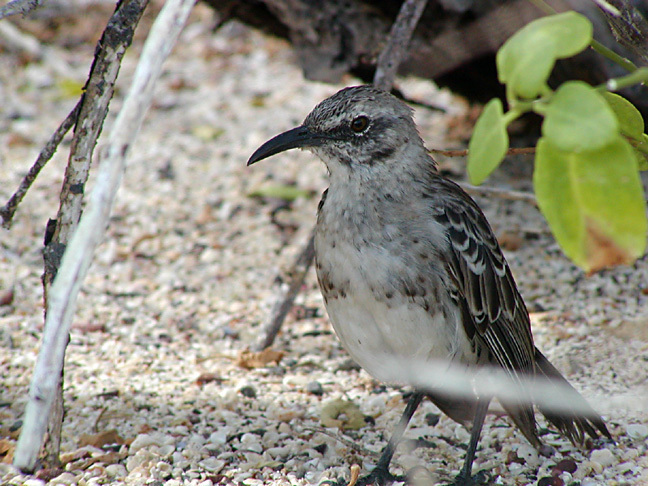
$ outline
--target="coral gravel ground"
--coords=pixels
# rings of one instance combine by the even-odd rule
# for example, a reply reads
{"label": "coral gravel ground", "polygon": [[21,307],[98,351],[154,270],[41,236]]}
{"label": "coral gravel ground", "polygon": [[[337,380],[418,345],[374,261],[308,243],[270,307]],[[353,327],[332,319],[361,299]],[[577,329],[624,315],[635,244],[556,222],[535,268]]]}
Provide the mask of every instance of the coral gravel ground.
{"label": "coral gravel ground", "polygon": [[[406,390],[382,385],[352,364],[330,329],[312,271],[269,357],[243,354],[256,342],[285,275],[312,226],[319,195],[326,186],[325,168],[306,153],[290,152],[251,169],[244,164],[251,152],[267,138],[300,122],[319,100],[358,80],[348,77],[338,86],[304,81],[288,44],[231,22],[213,34],[211,11],[199,4],[168,63],[129,163],[105,239],[83,285],[67,352],[65,371],[66,418],[63,429],[62,467],[27,476],[10,466],[42,333],[41,244],[46,220],[55,216],[67,144],[45,169],[19,209],[12,228],[0,233],[0,380],[0,483],[5,484],[238,484],[311,484],[334,478],[348,478],[353,463],[370,469],[403,409]],[[551,458],[540,457],[501,416],[488,417],[475,468],[488,470],[496,484],[648,485],[648,383],[648,259],[586,277],[561,254],[537,210],[523,201],[478,197],[502,244],[531,314],[537,344],[606,418],[618,444],[595,444],[593,450],[578,450],[549,430],[543,438],[557,450]],[[93,43],[110,13],[105,7],[88,7],[78,40],[56,31],[50,37],[38,21],[21,25],[54,49],[53,58],[36,63],[8,50],[0,51],[0,200],[6,201],[53,130],[75,104],[71,87],[82,83],[92,58]],[[427,484],[447,483],[460,468],[469,434],[426,401],[414,418],[407,440],[395,456],[394,471],[415,471],[413,481]],[[416,107],[417,122],[429,147],[457,147],[470,128],[471,110],[464,101],[421,80],[405,79],[398,82],[408,97],[444,108],[444,113]],[[489,185],[530,191],[530,161],[516,158],[489,180]],[[361,422],[355,430],[331,423],[330,410],[340,399],[359,407]],[[112,112],[116,113],[134,68],[144,35],[139,35],[123,66]],[[295,185],[304,195],[289,203],[270,196],[273,189]],[[461,180],[461,161],[444,159],[441,167]],[[65,76],[54,64],[54,58],[68,67]]]}

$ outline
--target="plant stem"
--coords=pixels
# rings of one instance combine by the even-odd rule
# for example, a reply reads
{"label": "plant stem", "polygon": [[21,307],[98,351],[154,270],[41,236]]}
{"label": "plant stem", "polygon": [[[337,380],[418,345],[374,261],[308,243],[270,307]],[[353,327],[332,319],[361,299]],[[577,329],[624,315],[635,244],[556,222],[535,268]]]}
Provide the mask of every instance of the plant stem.
{"label": "plant stem", "polygon": [[590,45],[596,52],[622,67],[623,68],[632,73],[638,69],[636,65],[626,58],[619,55],[599,42],[593,39],[590,44]]}
{"label": "plant stem", "polygon": [[619,78],[612,78],[602,85],[599,86],[599,89],[606,89],[613,92],[637,84],[643,84],[648,82],[648,68],[640,68],[627,75]]}

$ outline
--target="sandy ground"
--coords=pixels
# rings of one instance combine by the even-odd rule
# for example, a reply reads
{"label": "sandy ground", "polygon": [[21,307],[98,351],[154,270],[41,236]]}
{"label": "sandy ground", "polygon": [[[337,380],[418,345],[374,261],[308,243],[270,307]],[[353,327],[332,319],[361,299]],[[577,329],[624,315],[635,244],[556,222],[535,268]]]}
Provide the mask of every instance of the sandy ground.
{"label": "sandy ground", "polygon": [[[257,146],[270,137],[299,123],[315,104],[344,85],[358,84],[352,77],[337,86],[307,82],[295,66],[289,45],[233,23],[212,34],[213,19],[206,7],[198,6],[168,64],[130,160],[109,228],[80,294],[65,366],[66,418],[63,429],[63,467],[35,476],[22,475],[7,463],[16,444],[42,329],[41,249],[46,220],[55,217],[69,140],[42,173],[18,211],[12,229],[0,231],[0,453],[1,484],[152,484],[246,484],[316,484],[331,478],[348,478],[351,465],[371,468],[404,407],[403,389],[381,385],[351,363],[330,329],[312,271],[273,349],[284,353],[280,360],[249,368],[239,356],[257,340],[285,275],[313,224],[318,198],[326,186],[325,168],[306,153],[291,152],[248,169],[244,162]],[[648,485],[648,381],[648,260],[586,277],[562,255],[537,210],[525,202],[480,197],[479,201],[502,243],[532,317],[537,344],[606,418],[618,444],[595,444],[594,450],[578,450],[549,430],[543,438],[557,450],[551,458],[539,457],[503,417],[488,417],[474,469],[488,469],[496,484]],[[6,201],[54,129],[75,104],[74,87],[83,82],[92,58],[93,44],[111,12],[101,9],[84,24],[86,37],[41,39],[55,50],[45,62],[33,62],[7,50],[0,50],[0,200]],[[421,484],[447,483],[459,471],[469,434],[425,402],[413,420],[407,442],[398,449],[392,471],[416,471],[414,481]],[[429,147],[458,148],[466,131],[467,103],[421,80],[398,80],[407,96],[444,108],[445,113],[417,108],[417,121]],[[530,191],[530,161],[518,158],[491,178],[488,185]],[[342,399],[359,407],[361,420],[357,431],[330,423],[330,403]],[[112,111],[114,117],[133,71],[141,44],[141,34],[124,62]],[[284,185],[295,186],[306,194],[288,205],[270,197],[251,197]],[[457,180],[463,177],[463,160],[441,161]]]}

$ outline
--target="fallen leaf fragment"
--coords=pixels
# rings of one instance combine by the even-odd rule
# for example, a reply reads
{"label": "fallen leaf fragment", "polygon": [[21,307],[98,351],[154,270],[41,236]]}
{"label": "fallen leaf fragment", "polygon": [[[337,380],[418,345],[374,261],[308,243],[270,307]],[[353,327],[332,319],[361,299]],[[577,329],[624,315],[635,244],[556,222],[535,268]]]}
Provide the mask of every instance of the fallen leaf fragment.
{"label": "fallen leaf fragment", "polygon": [[13,460],[13,456],[15,448],[15,444],[13,442],[6,439],[0,439],[0,454],[1,462],[6,464],[10,464]]}
{"label": "fallen leaf fragment", "polygon": [[104,431],[97,434],[82,434],[79,440],[79,444],[81,447],[89,445],[99,448],[105,445],[110,444],[124,444],[124,439],[120,437],[115,428],[110,430]]}
{"label": "fallen leaf fragment", "polygon": [[237,358],[236,364],[242,368],[249,369],[265,367],[269,364],[277,365],[284,356],[284,352],[274,350],[267,348],[259,352],[255,352],[248,350],[242,351]]}
{"label": "fallen leaf fragment", "polygon": [[200,374],[196,380],[196,384],[201,387],[208,383],[214,382],[219,383],[223,381],[221,377],[215,373],[206,372],[201,374]]}

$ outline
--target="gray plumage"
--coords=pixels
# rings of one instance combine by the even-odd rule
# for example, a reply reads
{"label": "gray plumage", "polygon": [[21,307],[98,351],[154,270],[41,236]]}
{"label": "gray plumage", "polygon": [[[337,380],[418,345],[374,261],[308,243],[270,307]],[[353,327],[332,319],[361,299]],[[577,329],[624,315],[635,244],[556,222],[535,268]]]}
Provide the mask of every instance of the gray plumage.
{"label": "gray plumage", "polygon": [[[534,346],[527,310],[492,230],[477,204],[457,185],[439,174],[417,131],[410,108],[391,95],[368,85],[344,89],[317,105],[300,126],[266,143],[250,158],[249,164],[289,148],[304,147],[324,161],[330,174],[330,186],[319,205],[315,241],[317,275],[330,319],[340,340],[352,357],[375,378],[384,380],[393,376],[388,362],[380,357],[387,355],[398,360],[440,360],[474,369],[486,365],[501,367],[516,381],[520,376],[542,376],[568,383]],[[585,435],[611,437],[603,421],[571,387],[579,410],[572,413],[541,412],[571,441],[582,444]],[[476,419],[479,397],[453,397],[439,390],[423,390],[449,417],[468,426]],[[532,445],[540,446],[532,404],[511,404],[501,401],[508,414]],[[520,383],[519,392],[525,397],[525,387]]]}

